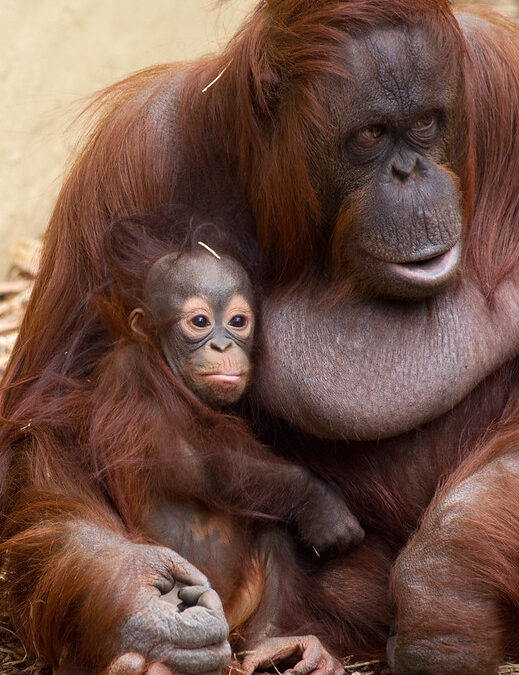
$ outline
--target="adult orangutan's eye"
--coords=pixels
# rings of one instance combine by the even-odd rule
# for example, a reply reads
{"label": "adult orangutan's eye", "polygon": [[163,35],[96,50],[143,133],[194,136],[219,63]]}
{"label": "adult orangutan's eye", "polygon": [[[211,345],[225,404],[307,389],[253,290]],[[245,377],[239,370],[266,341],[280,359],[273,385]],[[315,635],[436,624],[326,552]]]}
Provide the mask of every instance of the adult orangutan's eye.
{"label": "adult orangutan's eye", "polygon": [[209,318],[203,315],[198,315],[194,317],[191,320],[192,325],[198,328],[202,329],[208,327],[210,324]]}
{"label": "adult orangutan's eye", "polygon": [[375,146],[384,137],[385,128],[380,125],[372,125],[374,126],[369,126],[362,129],[357,133],[355,139],[357,144],[362,148],[369,149]]}
{"label": "adult orangutan's eye", "polygon": [[436,116],[431,114],[422,117],[415,121],[409,132],[412,139],[419,143],[426,144],[433,142],[437,135],[438,127]]}
{"label": "adult orangutan's eye", "polygon": [[246,327],[248,322],[247,317],[243,315],[234,315],[229,322],[230,326],[236,329],[241,329]]}
{"label": "adult orangutan's eye", "polygon": [[413,131],[424,131],[431,128],[435,121],[433,115],[428,115],[419,119],[415,122],[413,127]]}

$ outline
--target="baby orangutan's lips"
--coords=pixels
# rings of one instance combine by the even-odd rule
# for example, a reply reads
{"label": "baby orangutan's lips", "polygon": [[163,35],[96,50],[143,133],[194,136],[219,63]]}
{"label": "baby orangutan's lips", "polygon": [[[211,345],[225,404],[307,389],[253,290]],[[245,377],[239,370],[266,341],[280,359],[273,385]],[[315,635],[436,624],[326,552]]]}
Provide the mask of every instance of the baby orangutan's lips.
{"label": "baby orangutan's lips", "polygon": [[234,385],[239,384],[243,377],[243,373],[209,373],[203,376],[213,382],[218,384],[229,385]]}

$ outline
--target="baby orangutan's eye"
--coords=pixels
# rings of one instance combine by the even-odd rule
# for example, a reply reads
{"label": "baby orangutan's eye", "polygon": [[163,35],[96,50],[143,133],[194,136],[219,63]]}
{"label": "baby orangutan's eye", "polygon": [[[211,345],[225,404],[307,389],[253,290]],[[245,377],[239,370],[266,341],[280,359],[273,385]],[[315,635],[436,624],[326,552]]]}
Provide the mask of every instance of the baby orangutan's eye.
{"label": "baby orangutan's eye", "polygon": [[197,315],[191,319],[191,322],[194,327],[202,329],[208,327],[210,324],[210,320],[204,315]]}
{"label": "baby orangutan's eye", "polygon": [[242,315],[234,315],[229,322],[229,325],[234,328],[237,329],[245,328],[247,325],[248,321],[246,316]]}

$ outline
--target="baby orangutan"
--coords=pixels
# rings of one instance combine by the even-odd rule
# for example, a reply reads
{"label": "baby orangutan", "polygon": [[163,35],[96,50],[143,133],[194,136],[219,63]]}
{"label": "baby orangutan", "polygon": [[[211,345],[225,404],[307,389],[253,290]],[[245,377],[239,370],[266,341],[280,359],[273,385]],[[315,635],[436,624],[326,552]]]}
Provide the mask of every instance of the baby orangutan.
{"label": "baby orangutan", "polygon": [[[120,479],[112,468],[107,488],[124,520],[149,540],[171,548],[205,573],[220,596],[231,631],[235,649],[254,648],[258,658],[247,667],[268,663],[282,652],[304,661],[304,655],[315,651],[312,637],[275,638],[286,634],[285,624],[301,616],[301,632],[309,633],[311,613],[304,605],[305,587],[293,558],[297,539],[319,555],[329,547],[349,548],[363,541],[364,531],[340,496],[302,467],[280,458],[256,441],[239,416],[228,414],[244,393],[252,373],[251,361],[255,324],[253,287],[243,267],[232,257],[215,253],[203,244],[191,251],[163,255],[149,269],[141,292],[140,305],[129,312],[129,337],[117,339],[113,350],[100,366],[97,387],[105,392],[103,410],[117,410],[117,397],[136,391],[132,411],[136,442],[148,443],[139,453],[140,468],[133,478]],[[183,605],[178,597],[179,586],[171,579],[161,591],[182,611]],[[135,501],[136,493],[147,495]],[[117,465],[113,457],[106,463]],[[295,530],[295,541],[288,528]]]}

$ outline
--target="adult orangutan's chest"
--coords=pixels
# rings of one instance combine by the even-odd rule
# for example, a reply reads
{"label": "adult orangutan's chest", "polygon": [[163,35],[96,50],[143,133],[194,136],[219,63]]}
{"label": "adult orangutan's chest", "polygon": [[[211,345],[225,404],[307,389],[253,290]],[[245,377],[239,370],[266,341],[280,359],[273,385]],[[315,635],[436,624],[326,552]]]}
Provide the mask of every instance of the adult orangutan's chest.
{"label": "adult orangutan's chest", "polygon": [[256,392],[265,408],[294,425],[321,438],[359,440],[375,440],[399,436],[440,417],[451,410],[492,373],[513,357],[519,345],[519,309],[517,292],[512,282],[502,284],[491,307],[474,285],[461,281],[456,287],[431,300],[413,303],[369,299],[331,304],[317,287],[308,288],[291,296],[280,292],[265,301],[262,320],[262,341],[255,379]]}

